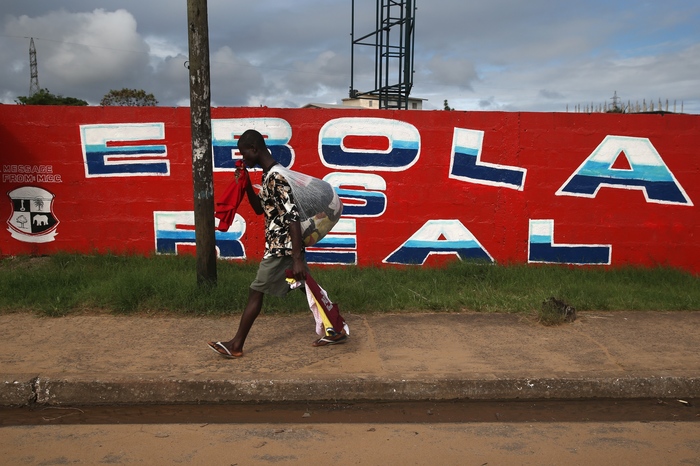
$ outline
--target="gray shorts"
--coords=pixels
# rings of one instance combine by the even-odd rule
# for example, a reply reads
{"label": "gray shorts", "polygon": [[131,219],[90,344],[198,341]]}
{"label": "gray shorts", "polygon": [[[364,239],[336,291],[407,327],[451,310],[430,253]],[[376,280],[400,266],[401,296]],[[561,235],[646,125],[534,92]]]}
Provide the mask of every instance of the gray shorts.
{"label": "gray shorts", "polygon": [[[283,257],[269,257],[262,260],[259,266],[255,280],[251,283],[250,288],[263,293],[279,297],[285,297],[290,290],[288,281],[286,283],[286,270],[291,270],[293,266],[293,261],[290,255]],[[306,261],[305,256],[302,255],[307,272],[309,270]]]}

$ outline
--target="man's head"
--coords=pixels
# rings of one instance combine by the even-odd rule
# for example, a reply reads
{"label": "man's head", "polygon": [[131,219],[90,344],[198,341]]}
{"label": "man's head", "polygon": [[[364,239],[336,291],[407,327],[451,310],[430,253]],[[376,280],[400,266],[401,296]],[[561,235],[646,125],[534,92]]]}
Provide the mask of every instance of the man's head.
{"label": "man's head", "polygon": [[269,152],[262,134],[255,130],[249,129],[242,134],[237,143],[239,152],[240,152],[246,164],[250,169],[261,163],[260,159],[269,156]]}
{"label": "man's head", "polygon": [[252,129],[248,129],[241,135],[238,141],[238,145],[239,149],[250,148],[255,148],[259,150],[267,147],[263,135],[257,131]]}

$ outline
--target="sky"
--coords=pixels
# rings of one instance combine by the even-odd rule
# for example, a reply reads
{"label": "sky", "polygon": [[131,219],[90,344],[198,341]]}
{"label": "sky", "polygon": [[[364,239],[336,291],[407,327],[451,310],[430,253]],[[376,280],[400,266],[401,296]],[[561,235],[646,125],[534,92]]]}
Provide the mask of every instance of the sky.
{"label": "sky", "polygon": [[[415,0],[415,46],[412,97],[424,99],[424,109],[443,109],[445,99],[456,110],[489,111],[562,112],[612,104],[614,94],[622,104],[660,103],[670,111],[700,114],[700,3],[696,0],[488,0]],[[161,106],[189,106],[187,0],[2,0],[0,10],[0,103],[12,104],[30,92],[29,38],[33,38],[36,49],[39,87],[59,96],[80,98],[95,106],[111,89],[141,89],[153,94]],[[338,104],[348,96],[351,80],[353,0],[208,0],[208,18],[212,107],[255,106],[295,108],[311,103]],[[355,46],[354,87],[361,91],[374,89],[374,47]],[[376,0],[354,0],[355,38],[373,32],[375,23]]]}

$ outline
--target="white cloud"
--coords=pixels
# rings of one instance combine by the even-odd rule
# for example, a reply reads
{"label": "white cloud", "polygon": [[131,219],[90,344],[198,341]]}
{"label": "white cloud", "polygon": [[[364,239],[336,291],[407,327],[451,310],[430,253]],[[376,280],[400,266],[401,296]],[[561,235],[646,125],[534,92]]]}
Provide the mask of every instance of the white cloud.
{"label": "white cloud", "polygon": [[130,13],[124,10],[109,12],[99,9],[92,12],[73,14],[65,12],[53,12],[38,18],[21,17],[7,25],[7,32],[34,36],[38,39],[34,42],[41,45],[43,50],[37,53],[41,58],[41,72],[67,82],[82,84],[116,80],[130,75],[135,67],[142,66],[147,57],[148,47],[136,30],[136,21]]}
{"label": "white cloud", "polygon": [[100,9],[91,12],[69,13],[63,10],[32,18],[27,16],[10,17],[5,21],[4,34],[16,37],[33,37],[37,52],[39,86],[45,88],[56,94],[76,97],[95,103],[112,88],[133,87],[121,84],[130,83],[135,84],[144,73],[144,68],[148,63],[148,46],[137,31],[137,22],[130,12],[122,9],[111,12]]}
{"label": "white cloud", "polygon": [[415,66],[418,73],[417,79],[426,79],[429,83],[437,86],[454,87],[460,90],[472,90],[472,85],[478,78],[474,64],[465,58],[455,57],[450,58],[442,56],[434,56],[429,60],[424,68],[421,66]]}
{"label": "white cloud", "polygon": [[230,47],[224,46],[213,52],[210,59],[210,67],[212,98],[212,102],[219,106],[238,106],[247,105],[251,95],[259,92],[263,84],[263,79],[259,68],[253,65],[246,59],[236,55]]}
{"label": "white cloud", "polygon": [[[700,113],[700,29],[700,5],[689,0],[667,0],[655,3],[630,0],[589,0],[585,2],[555,2],[551,0],[468,2],[461,0],[419,0],[416,15],[414,97],[427,98],[426,108],[441,108],[446,98],[454,108],[532,111],[564,111],[567,105],[607,101],[615,90],[623,100],[672,99],[685,102],[684,110]],[[180,105],[189,101],[188,73],[183,63],[188,59],[186,6],[173,6],[172,0],[121,0],[117,10],[112,0],[5,0],[0,7],[0,59],[5,65],[0,71],[0,99],[12,103],[17,95],[26,95],[29,87],[28,37],[36,38],[40,86],[58,94],[81,98],[96,104],[110,88],[140,88],[153,93],[162,105]],[[256,105],[299,107],[311,101],[333,103],[347,96],[350,84],[351,8],[347,0],[259,0],[251,4],[218,0],[210,0],[208,8],[211,61],[212,102],[219,106]],[[374,50],[356,51],[354,87],[363,92],[374,86]],[[356,33],[367,33],[374,27],[375,0],[356,0]]]}
{"label": "white cloud", "polygon": [[177,44],[173,43],[167,38],[154,35],[151,35],[144,38],[144,40],[148,45],[150,54],[152,59],[162,60],[180,55],[186,55],[187,51],[180,48]]}

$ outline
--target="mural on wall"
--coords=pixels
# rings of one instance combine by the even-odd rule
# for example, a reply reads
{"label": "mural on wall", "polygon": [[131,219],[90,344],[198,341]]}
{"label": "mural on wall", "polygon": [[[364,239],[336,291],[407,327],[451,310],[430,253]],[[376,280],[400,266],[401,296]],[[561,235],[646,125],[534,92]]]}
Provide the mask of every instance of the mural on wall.
{"label": "mural on wall", "polygon": [[455,255],[462,259],[469,259],[493,262],[493,259],[476,238],[459,220],[430,220],[424,225],[395,251],[384,260],[385,263],[404,264],[424,264],[430,255]]}
{"label": "mural on wall", "polygon": [[[604,140],[555,194],[588,197],[595,197],[602,187],[636,189],[643,191],[646,201],[664,204],[675,204],[692,206],[693,204],[657,151],[647,138],[637,138],[614,136],[607,136]],[[622,159],[623,167],[615,166]]]}
{"label": "mural on wall", "polygon": [[[86,178],[99,177],[158,176],[167,176],[170,172],[166,146],[161,144],[146,145],[142,142],[149,140],[162,140],[164,136],[164,123],[147,123],[145,124],[108,124],[80,125],[81,144]],[[124,143],[136,142],[138,145],[128,145]],[[114,145],[115,141],[122,144]]]}
{"label": "mural on wall", "polygon": [[43,243],[55,240],[59,221],[53,213],[54,194],[42,188],[33,186],[22,186],[7,193],[11,201],[12,209],[10,217],[7,221],[12,238],[18,241],[29,243]]}
{"label": "mural on wall", "polygon": [[464,181],[493,186],[497,186],[520,190],[524,189],[525,178],[527,170],[519,167],[510,167],[502,165],[484,162],[481,160],[484,132],[459,128],[455,128],[451,154],[450,177]]}
{"label": "mural on wall", "polygon": [[[700,118],[695,115],[539,114],[531,113],[233,108],[213,108],[212,113],[212,148],[215,198],[230,183],[238,153],[237,138],[250,127],[264,134],[272,155],[284,166],[329,181],[344,203],[343,217],[325,238],[307,250],[309,263],[341,265],[400,265],[435,266],[451,260],[477,260],[493,263],[569,264],[590,266],[667,265],[700,273],[700,245],[696,238],[700,217],[693,202],[700,194]],[[148,254],[192,254],[195,248],[189,108],[53,107],[1,106],[0,123],[5,150],[2,162],[2,188],[7,194],[7,233],[0,237],[0,254],[109,251]],[[228,231],[215,231],[218,257],[230,260],[259,260],[264,244],[263,220],[244,202]],[[251,170],[253,185],[260,183],[261,171]]]}
{"label": "mural on wall", "polygon": [[611,245],[588,245],[554,244],[554,219],[546,220],[530,220],[528,263],[561,263],[581,265],[609,265],[611,261],[612,249]]}

